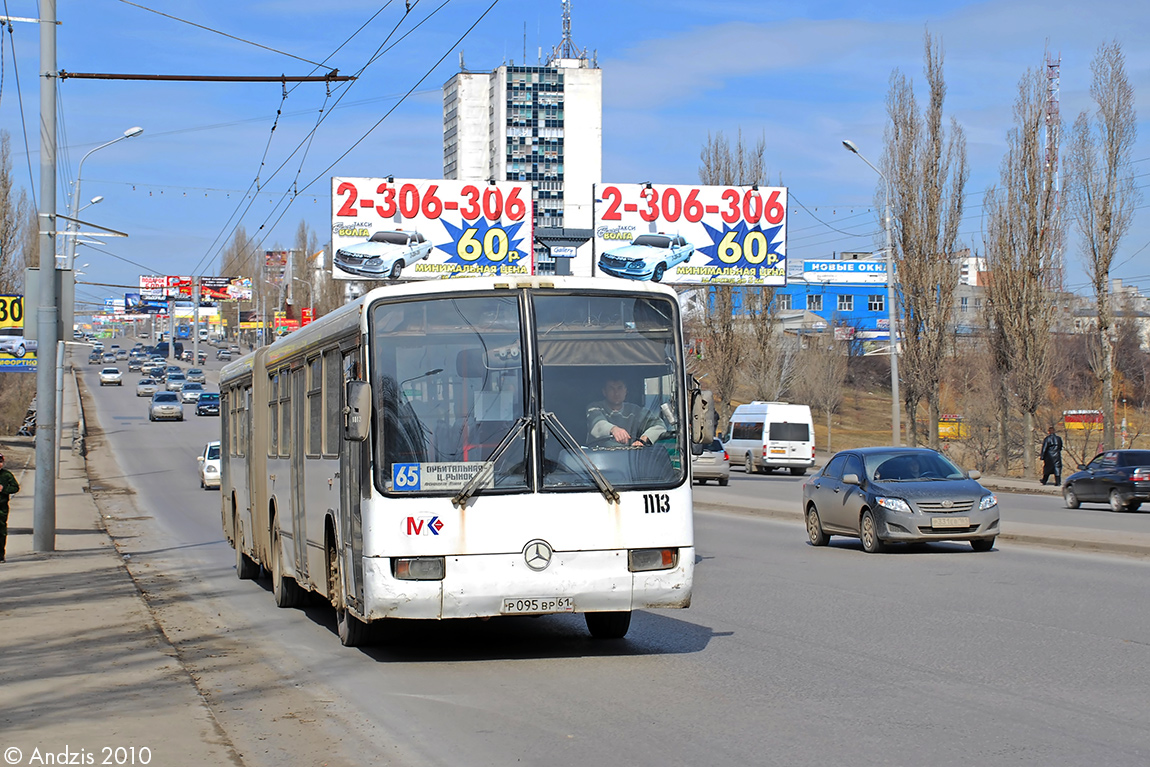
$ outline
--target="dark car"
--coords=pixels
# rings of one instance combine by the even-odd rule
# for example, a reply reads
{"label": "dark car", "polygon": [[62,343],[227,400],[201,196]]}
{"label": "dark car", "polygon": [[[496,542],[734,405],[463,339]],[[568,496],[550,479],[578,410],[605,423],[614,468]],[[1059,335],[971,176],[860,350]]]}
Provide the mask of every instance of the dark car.
{"label": "dark car", "polygon": [[1066,478],[1063,485],[1063,495],[1067,508],[1078,508],[1081,503],[1107,503],[1113,511],[1136,511],[1143,502],[1150,501],[1150,450],[1120,449],[1106,451],[1098,455],[1087,465],[1078,464],[1078,471]]}
{"label": "dark car", "polygon": [[204,392],[200,394],[196,403],[196,416],[202,416],[206,415],[213,416],[219,416],[220,396],[218,393]]}
{"label": "dark car", "polygon": [[871,553],[882,551],[888,543],[954,540],[968,541],[975,551],[990,551],[999,532],[1000,515],[996,496],[978,483],[978,472],[967,474],[937,451],[923,448],[873,447],[837,452],[820,472],[810,478],[803,486],[803,507],[810,544],[817,546],[826,545],[831,534],[860,538],[864,551]]}

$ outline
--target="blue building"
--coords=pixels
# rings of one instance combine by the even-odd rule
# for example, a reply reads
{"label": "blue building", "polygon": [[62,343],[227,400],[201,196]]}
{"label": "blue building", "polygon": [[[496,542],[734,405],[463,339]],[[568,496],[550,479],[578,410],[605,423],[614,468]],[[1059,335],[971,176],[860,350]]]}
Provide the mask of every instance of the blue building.
{"label": "blue building", "polygon": [[[875,340],[890,341],[885,260],[868,257],[801,261],[802,271],[789,274],[787,286],[776,288],[774,300],[777,313],[786,329],[795,332],[819,332],[833,327],[840,338],[867,341]],[[736,288],[734,300],[736,314],[742,313],[742,293]]]}

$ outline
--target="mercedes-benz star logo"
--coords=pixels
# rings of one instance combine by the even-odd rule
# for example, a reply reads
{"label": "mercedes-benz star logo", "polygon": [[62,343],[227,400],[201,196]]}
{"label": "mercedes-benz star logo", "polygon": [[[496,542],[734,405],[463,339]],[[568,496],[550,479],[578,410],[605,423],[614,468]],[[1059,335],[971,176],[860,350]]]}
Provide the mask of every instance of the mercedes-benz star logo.
{"label": "mercedes-benz star logo", "polygon": [[540,540],[533,540],[526,545],[523,551],[525,561],[528,567],[536,571],[541,571],[545,569],[549,566],[553,553],[551,546],[547,542]]}

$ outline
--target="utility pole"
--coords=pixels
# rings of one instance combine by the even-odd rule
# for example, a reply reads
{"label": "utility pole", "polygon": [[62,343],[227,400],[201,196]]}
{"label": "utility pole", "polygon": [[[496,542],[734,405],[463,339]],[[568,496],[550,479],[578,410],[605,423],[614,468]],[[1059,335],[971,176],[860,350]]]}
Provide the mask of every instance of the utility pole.
{"label": "utility pole", "polygon": [[193,326],[193,353],[191,363],[192,367],[198,364],[199,339],[199,314],[201,294],[200,293],[200,280],[199,276],[193,276],[193,299],[194,303]]}
{"label": "utility pole", "polygon": [[55,550],[56,507],[55,498],[57,448],[55,380],[55,369],[51,363],[57,342],[57,317],[55,267],[56,187],[56,0],[43,0],[41,7],[40,40],[40,121],[41,131],[40,162],[41,176],[39,226],[40,287],[40,303],[38,311],[37,394],[37,421],[35,459],[36,470],[33,524],[33,551],[46,552]]}

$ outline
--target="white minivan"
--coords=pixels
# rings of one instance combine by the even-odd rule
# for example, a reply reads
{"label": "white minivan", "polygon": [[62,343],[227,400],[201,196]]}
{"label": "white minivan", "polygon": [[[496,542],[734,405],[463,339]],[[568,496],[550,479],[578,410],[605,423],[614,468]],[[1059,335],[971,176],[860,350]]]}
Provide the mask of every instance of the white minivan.
{"label": "white minivan", "polygon": [[736,407],[723,442],[733,465],[742,464],[747,473],[770,472],[777,468],[785,468],[798,477],[814,464],[814,436],[812,415],[809,406],[801,404],[756,401]]}

